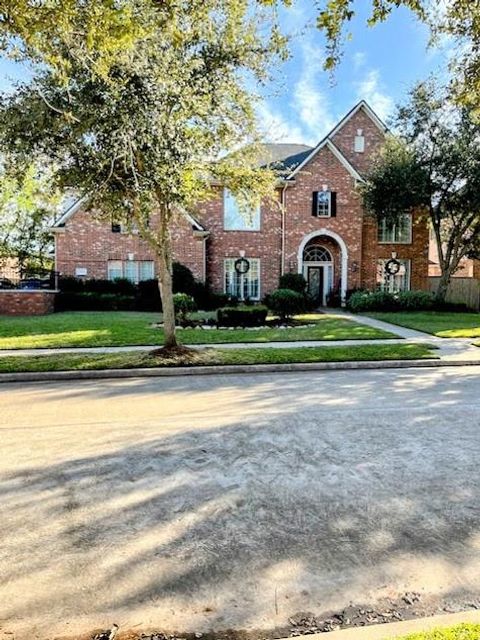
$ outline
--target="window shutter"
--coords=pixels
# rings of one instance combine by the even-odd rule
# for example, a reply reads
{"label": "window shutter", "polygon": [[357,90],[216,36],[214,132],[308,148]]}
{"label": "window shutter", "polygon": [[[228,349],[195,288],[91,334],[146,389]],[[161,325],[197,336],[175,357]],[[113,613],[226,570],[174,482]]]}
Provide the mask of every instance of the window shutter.
{"label": "window shutter", "polygon": [[332,217],[336,217],[337,211],[337,203],[336,192],[331,192],[330,198],[331,198],[330,216]]}
{"label": "window shutter", "polygon": [[111,227],[111,231],[115,233],[120,233],[121,231],[121,224],[117,223],[112,223]]}
{"label": "window shutter", "polygon": [[313,192],[312,205],[312,215],[316,217],[318,216],[318,191],[314,191],[316,192]]}

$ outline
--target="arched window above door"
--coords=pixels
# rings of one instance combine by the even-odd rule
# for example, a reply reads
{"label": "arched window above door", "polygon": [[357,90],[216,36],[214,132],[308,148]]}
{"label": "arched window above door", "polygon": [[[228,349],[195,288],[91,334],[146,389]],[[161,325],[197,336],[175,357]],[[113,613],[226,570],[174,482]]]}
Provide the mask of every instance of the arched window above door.
{"label": "arched window above door", "polygon": [[306,246],[303,252],[303,262],[332,262],[332,257],[329,251],[324,247],[320,245],[315,244]]}

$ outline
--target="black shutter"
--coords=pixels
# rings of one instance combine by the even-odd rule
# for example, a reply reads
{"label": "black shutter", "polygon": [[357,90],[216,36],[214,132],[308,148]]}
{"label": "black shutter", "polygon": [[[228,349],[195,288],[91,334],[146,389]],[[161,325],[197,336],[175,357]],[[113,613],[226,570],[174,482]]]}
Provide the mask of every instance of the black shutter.
{"label": "black shutter", "polygon": [[117,223],[112,223],[111,227],[111,231],[115,233],[120,233],[121,231],[121,224]]}
{"label": "black shutter", "polygon": [[337,211],[337,203],[336,192],[331,192],[330,197],[330,216],[332,217],[336,217]]}
{"label": "black shutter", "polygon": [[313,195],[312,202],[312,215],[316,217],[318,217],[318,191],[314,191],[312,195]]}

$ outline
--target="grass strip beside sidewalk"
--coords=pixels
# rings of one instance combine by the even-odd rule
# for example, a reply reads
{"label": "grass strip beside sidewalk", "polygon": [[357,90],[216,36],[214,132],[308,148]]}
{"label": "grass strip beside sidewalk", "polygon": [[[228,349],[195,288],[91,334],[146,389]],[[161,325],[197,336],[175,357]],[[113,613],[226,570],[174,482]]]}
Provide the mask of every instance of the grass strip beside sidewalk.
{"label": "grass strip beside sidewalk", "polygon": [[398,640],[480,640],[480,625],[476,624],[463,624],[450,628],[433,630],[425,632],[416,633],[405,636],[399,637]]}
{"label": "grass strip beside sidewalk", "polygon": [[218,349],[212,348],[198,350],[187,356],[159,357],[143,352],[131,352],[96,354],[63,354],[31,356],[9,356],[0,358],[0,373],[120,369],[166,367],[182,366],[276,364],[297,363],[363,361],[404,360],[435,358],[431,345],[422,344],[391,344],[371,345],[355,346],[271,348]]}

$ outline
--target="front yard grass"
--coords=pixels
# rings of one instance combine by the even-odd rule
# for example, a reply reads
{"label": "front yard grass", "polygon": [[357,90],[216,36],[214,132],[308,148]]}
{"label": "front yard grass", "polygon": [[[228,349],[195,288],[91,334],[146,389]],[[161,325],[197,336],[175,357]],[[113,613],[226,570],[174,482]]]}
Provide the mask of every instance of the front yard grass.
{"label": "front yard grass", "polygon": [[464,624],[444,629],[438,629],[430,631],[412,634],[405,636],[399,637],[398,640],[479,640],[480,636],[480,625],[476,624]]}
{"label": "front yard grass", "polygon": [[411,311],[413,312],[371,312],[365,315],[394,324],[431,334],[439,337],[452,338],[471,338],[480,337],[480,313],[427,311],[419,312]]}
{"label": "front yard grass", "polygon": [[[0,316],[0,349],[51,348],[74,347],[161,345],[163,341],[163,330],[151,325],[162,320],[159,313],[128,312],[65,312],[46,316],[14,317]],[[189,328],[178,331],[179,340],[185,344],[213,344],[239,342],[297,341],[308,340],[337,340],[395,338],[394,334],[356,323],[350,320],[321,314],[311,314],[300,318],[306,322],[313,323],[315,326],[291,327],[284,329],[270,328],[254,330],[236,329],[215,329],[205,330]]]}
{"label": "front yard grass", "polygon": [[0,373],[55,371],[121,369],[183,366],[265,364],[324,362],[404,360],[434,358],[431,347],[425,344],[383,344],[373,345],[320,347],[264,348],[223,349],[213,348],[200,349],[191,354],[165,357],[155,356],[146,352],[128,352],[97,354],[76,354],[68,353],[57,355],[13,356],[0,357]]}

